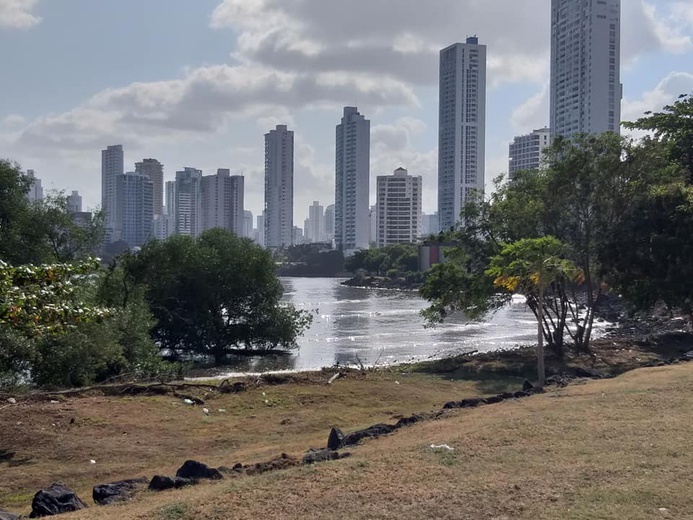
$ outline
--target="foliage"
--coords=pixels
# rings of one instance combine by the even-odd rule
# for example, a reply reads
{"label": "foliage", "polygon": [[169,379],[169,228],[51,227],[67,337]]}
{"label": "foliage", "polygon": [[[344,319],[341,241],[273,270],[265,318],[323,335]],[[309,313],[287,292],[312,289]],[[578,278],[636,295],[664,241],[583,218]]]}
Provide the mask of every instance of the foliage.
{"label": "foliage", "polygon": [[385,275],[404,276],[406,272],[418,271],[418,249],[416,245],[410,244],[397,244],[381,248],[363,249],[356,252],[346,260],[345,268],[350,272],[355,273],[362,270],[371,275],[387,276]]}
{"label": "foliage", "polygon": [[609,265],[609,282],[637,309],[649,309],[661,301],[671,308],[680,308],[690,316],[693,309],[692,299],[693,293],[693,198],[693,188],[679,183],[653,188],[634,201],[625,212],[624,217],[611,231],[608,246],[603,253],[603,262]]}
{"label": "foliage", "polygon": [[645,116],[633,122],[623,123],[627,128],[645,130],[653,132],[654,138],[665,145],[671,160],[685,169],[687,173],[687,180],[689,184],[693,183],[693,94],[682,94],[677,101],[670,105],[666,105],[660,112],[646,112]]}
{"label": "foliage", "polygon": [[75,296],[79,287],[78,281],[98,269],[98,260],[91,259],[76,264],[26,265],[14,267],[0,260],[0,326],[5,326],[29,337],[41,336],[48,333],[59,333],[73,328],[78,324],[102,318],[108,314],[108,310],[102,307],[86,305]]}
{"label": "foliage", "polygon": [[163,242],[154,241],[146,244],[140,252],[123,256],[124,282],[130,287],[141,285],[145,287],[144,297],[149,304],[156,321],[153,331],[153,337],[164,351],[176,355],[198,355],[209,356],[219,363],[228,355],[238,350],[268,350],[278,348],[295,348],[297,337],[309,326],[310,314],[281,303],[283,288],[275,273],[275,266],[271,254],[248,239],[240,238],[222,229],[214,229],[204,233],[198,238],[175,236]]}
{"label": "foliage", "polygon": [[283,264],[280,270],[280,276],[322,276],[327,277],[334,276],[344,271],[344,253],[338,250],[326,249],[326,244],[315,243],[292,246],[286,250]]}
{"label": "foliage", "polygon": [[[472,317],[478,317],[493,309],[504,289],[493,284],[495,272],[489,268],[506,245],[522,240],[552,236],[566,245],[561,258],[569,260],[581,271],[581,285],[565,278],[554,282],[541,310],[545,325],[545,337],[558,356],[563,354],[564,336],[568,336],[577,350],[586,350],[589,344],[596,307],[602,295],[610,268],[605,252],[608,248],[610,233],[622,220],[633,200],[649,187],[678,179],[679,170],[671,167],[661,146],[651,140],[639,143],[608,133],[596,136],[578,135],[571,139],[557,138],[547,153],[545,169],[518,173],[510,183],[504,183],[502,178],[496,179],[496,189],[488,200],[472,203],[466,207],[462,220],[467,223],[453,234],[458,243],[456,253],[446,252],[447,263],[435,267],[422,293],[432,304],[423,314],[431,321],[439,321],[453,312],[462,310]],[[536,300],[530,297],[528,302],[536,316],[539,310]],[[524,247],[531,242],[519,242]]]}

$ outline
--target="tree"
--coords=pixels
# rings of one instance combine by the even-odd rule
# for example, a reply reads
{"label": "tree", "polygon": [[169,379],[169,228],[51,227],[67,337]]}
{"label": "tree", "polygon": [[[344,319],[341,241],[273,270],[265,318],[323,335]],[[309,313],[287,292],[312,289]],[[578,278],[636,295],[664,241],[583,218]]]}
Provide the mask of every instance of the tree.
{"label": "tree", "polygon": [[523,239],[503,247],[498,255],[492,258],[486,273],[494,279],[494,286],[505,289],[510,292],[524,295],[535,313],[538,326],[537,338],[538,380],[539,387],[543,387],[545,382],[545,360],[543,340],[551,328],[544,318],[545,293],[550,289],[560,297],[560,287],[568,283],[579,282],[582,277],[580,272],[571,261],[564,258],[565,246],[553,237],[546,236],[541,238]]}
{"label": "tree", "polygon": [[283,288],[275,273],[275,265],[270,253],[252,242],[221,229],[214,229],[204,233],[198,238],[175,236],[163,242],[154,241],[145,245],[140,252],[123,257],[123,266],[128,282],[146,287],[144,294],[156,321],[152,335],[164,351],[177,355],[201,355],[211,357],[218,365],[230,354],[241,351],[259,351],[295,347],[297,338],[310,323],[311,315],[281,302]]}
{"label": "tree", "polygon": [[681,94],[677,101],[670,105],[666,105],[660,112],[645,112],[645,116],[633,122],[627,122],[623,123],[626,128],[644,130],[653,132],[655,139],[666,146],[670,160],[684,168],[687,173],[687,182],[693,185],[693,94]]}
{"label": "tree", "polygon": [[[556,354],[562,356],[566,336],[578,352],[588,350],[596,310],[606,286],[610,265],[603,262],[611,231],[620,222],[638,195],[652,187],[680,177],[680,170],[671,167],[661,145],[651,141],[639,143],[608,133],[600,135],[578,135],[571,139],[557,138],[546,154],[546,169],[518,173],[513,181],[504,184],[502,177],[496,180],[496,189],[489,199],[470,203],[465,209],[461,220],[466,224],[453,232],[457,253],[446,253],[447,263],[436,267],[429,277],[422,293],[432,304],[424,315],[431,321],[443,319],[451,312],[461,310],[476,315],[495,308],[499,295],[486,271],[493,257],[499,254],[505,245],[524,239],[552,236],[566,245],[565,256],[583,272],[584,284],[565,283],[557,284],[551,298],[546,298],[541,309],[531,309],[536,313],[541,310],[542,318],[549,326],[544,337]],[[530,308],[537,305],[529,299]]]}

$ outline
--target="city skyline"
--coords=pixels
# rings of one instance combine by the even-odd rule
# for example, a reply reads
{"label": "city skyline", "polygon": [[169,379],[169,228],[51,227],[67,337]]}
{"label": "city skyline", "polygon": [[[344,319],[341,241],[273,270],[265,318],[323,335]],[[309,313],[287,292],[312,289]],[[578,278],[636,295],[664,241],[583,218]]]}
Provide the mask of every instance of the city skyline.
{"label": "city skyline", "polygon": [[[548,93],[550,32],[550,0],[529,0],[500,12],[489,6],[443,0],[423,10],[418,2],[405,1],[395,17],[380,3],[364,5],[363,22],[354,32],[335,30],[320,6],[326,3],[341,13],[339,5],[330,1],[274,5],[276,17],[268,15],[268,3],[241,11],[239,1],[206,0],[185,6],[152,0],[144,7],[132,1],[95,3],[77,0],[66,7],[40,0],[22,22],[4,17],[0,2],[0,59],[25,73],[7,78],[5,99],[0,100],[0,156],[19,161],[25,169],[34,169],[46,189],[79,190],[86,210],[100,204],[99,150],[114,144],[124,145],[128,172],[144,157],[155,157],[166,165],[165,182],[187,164],[211,174],[223,166],[246,177],[246,208],[259,216],[263,203],[264,179],[262,134],[277,124],[289,124],[296,133],[296,194],[294,222],[302,222],[313,199],[329,206],[334,190],[334,145],[331,129],[343,106],[355,105],[373,121],[372,136],[370,204],[374,204],[375,178],[401,165],[422,175],[424,186],[423,209],[429,214],[436,210],[437,143],[437,52],[446,46],[476,33],[489,49],[486,182],[507,169],[507,143],[549,123]],[[693,12],[687,1],[639,1],[623,4],[622,47],[623,119],[632,119],[648,109],[657,109],[693,87],[693,76],[688,65],[693,57]],[[280,53],[270,56],[264,52],[272,40],[254,20],[266,20],[269,30],[278,18],[287,24],[286,38],[277,36]],[[125,28],[137,31],[141,24],[153,37],[146,42],[130,42],[118,37]],[[47,97],[41,76],[50,69],[53,88]],[[176,27],[184,27],[193,42],[178,42]],[[74,40],[76,33],[92,42],[86,47]],[[141,10],[139,17],[129,16],[136,7]],[[91,23],[108,18],[112,24]]]}

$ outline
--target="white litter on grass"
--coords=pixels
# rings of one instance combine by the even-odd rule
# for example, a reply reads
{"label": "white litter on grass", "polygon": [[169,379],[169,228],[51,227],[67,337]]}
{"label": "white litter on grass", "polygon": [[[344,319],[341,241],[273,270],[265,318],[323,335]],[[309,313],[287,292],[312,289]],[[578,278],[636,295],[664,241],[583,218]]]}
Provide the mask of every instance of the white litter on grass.
{"label": "white litter on grass", "polygon": [[17,402],[15,398],[10,397],[10,398],[7,399],[7,402],[10,404],[17,404]]}
{"label": "white litter on grass", "polygon": [[430,447],[432,449],[437,450],[444,449],[442,450],[454,451],[454,448],[453,448],[446,444],[439,445],[431,444]]}
{"label": "white litter on grass", "polygon": [[184,399],[184,403],[189,404],[187,405],[192,405],[195,403],[192,400],[188,399]]}
{"label": "white litter on grass", "polygon": [[399,381],[395,381],[396,386],[397,385],[400,385],[400,382]]}
{"label": "white litter on grass", "polygon": [[224,409],[218,409],[218,412],[220,413],[224,413],[227,411]]}
{"label": "white litter on grass", "polygon": [[90,463],[92,464],[96,464],[96,460],[92,459],[90,459]]}
{"label": "white litter on grass", "polygon": [[55,400],[51,400],[50,403],[51,404],[59,404],[59,401]]}
{"label": "white litter on grass", "polygon": [[209,415],[210,412],[209,409],[205,408],[202,409],[204,410],[202,410],[205,415]]}

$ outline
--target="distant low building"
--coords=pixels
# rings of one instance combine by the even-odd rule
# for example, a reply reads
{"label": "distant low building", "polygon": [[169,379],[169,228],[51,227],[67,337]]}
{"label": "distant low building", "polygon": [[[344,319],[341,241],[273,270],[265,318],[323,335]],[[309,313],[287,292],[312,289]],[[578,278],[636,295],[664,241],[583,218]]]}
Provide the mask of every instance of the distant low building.
{"label": "distant low building", "polygon": [[456,244],[452,242],[425,242],[418,247],[419,265],[419,271],[423,272],[428,270],[432,267],[437,264],[446,262],[445,251],[455,246]]}

